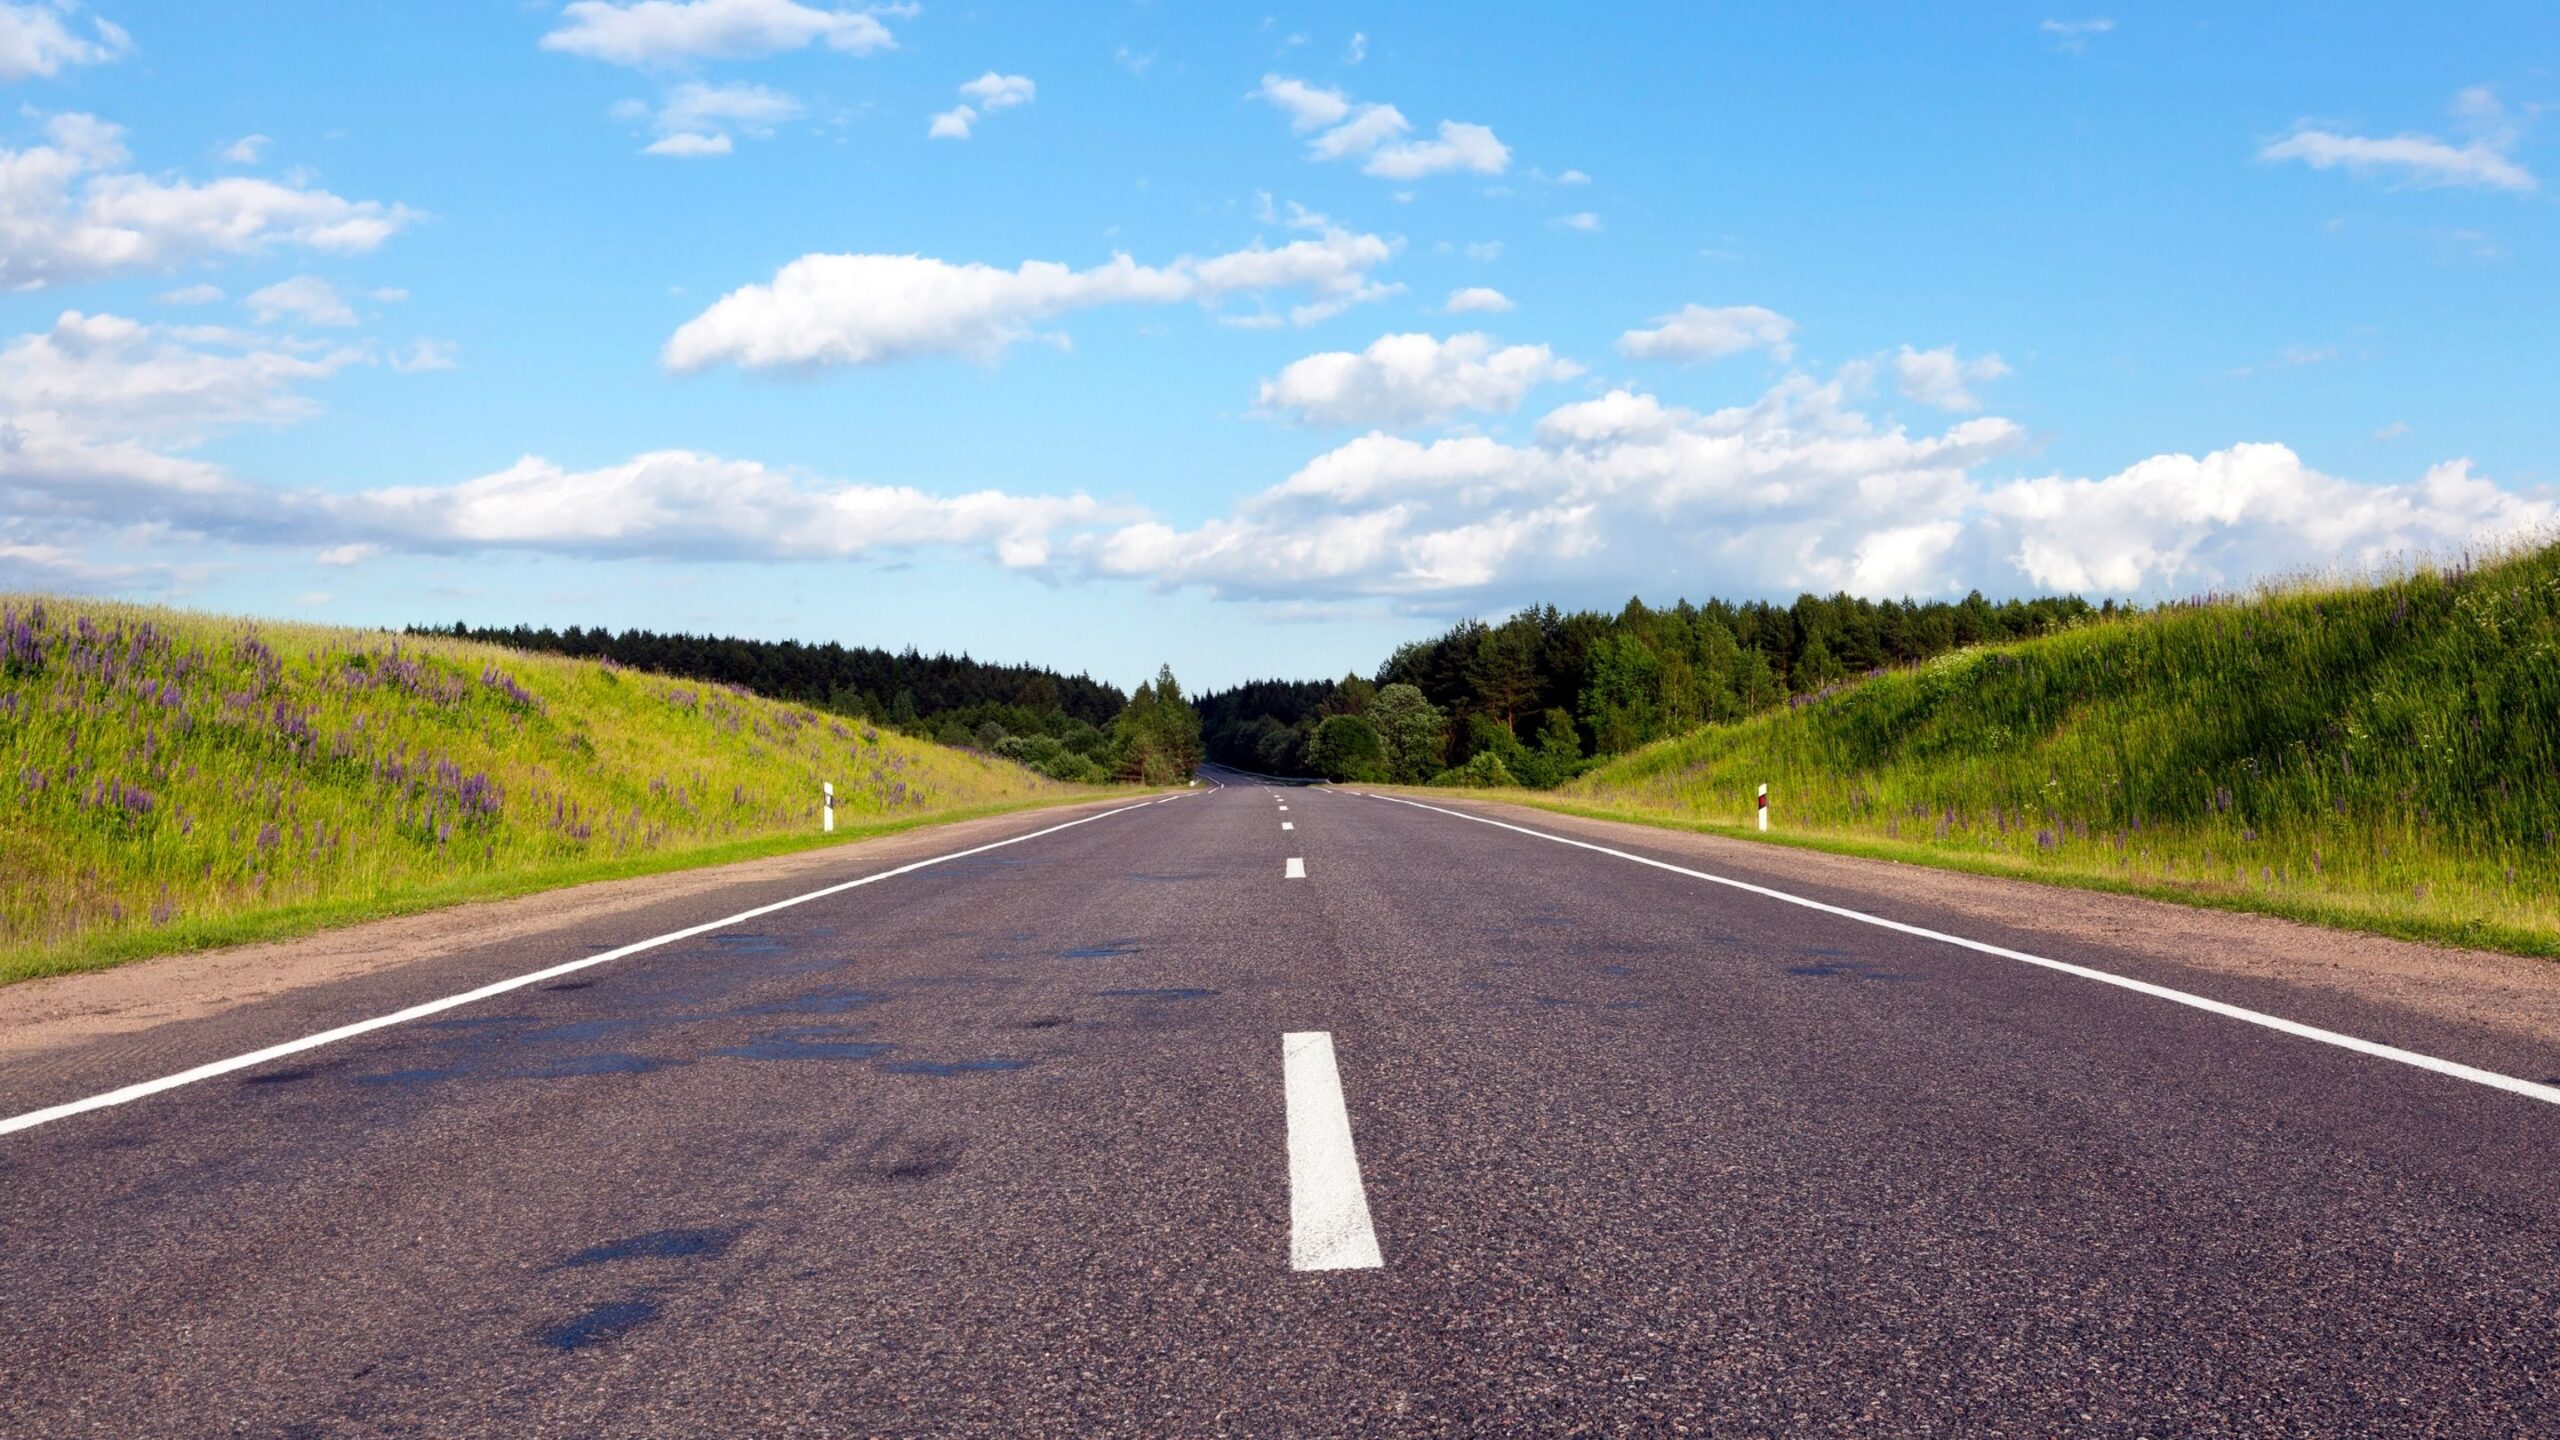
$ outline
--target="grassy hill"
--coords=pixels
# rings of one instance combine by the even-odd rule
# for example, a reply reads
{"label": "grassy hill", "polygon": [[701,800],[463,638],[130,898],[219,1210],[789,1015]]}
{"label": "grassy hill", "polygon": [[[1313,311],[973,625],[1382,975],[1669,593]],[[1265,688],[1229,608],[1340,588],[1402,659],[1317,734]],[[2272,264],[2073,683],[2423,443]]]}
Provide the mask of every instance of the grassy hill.
{"label": "grassy hill", "polygon": [[837,785],[839,836],[1088,794],[1002,761],[936,746],[732,689],[467,642],[243,621],[100,602],[0,596],[0,981],[473,897],[817,844],[821,780]]}
{"label": "grassy hill", "polygon": [[1573,808],[1740,829],[1749,823],[1756,785],[1771,784],[1776,832],[1867,853],[2154,893],[2434,938],[2560,955],[2560,546],[2544,546],[2476,567],[2423,571],[2387,584],[2295,588],[2242,600],[2186,605],[2042,639],[1964,651],[1740,723],[1714,726],[1634,752],[1568,786],[1554,798]]}

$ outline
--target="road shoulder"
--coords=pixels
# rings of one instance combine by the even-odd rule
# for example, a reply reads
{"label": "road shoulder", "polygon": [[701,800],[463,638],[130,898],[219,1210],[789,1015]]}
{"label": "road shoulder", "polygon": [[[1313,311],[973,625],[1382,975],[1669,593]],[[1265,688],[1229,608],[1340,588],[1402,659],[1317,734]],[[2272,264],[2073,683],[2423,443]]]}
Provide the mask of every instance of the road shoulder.
{"label": "road shoulder", "polygon": [[1426,803],[1551,833],[1678,860],[1700,869],[1776,886],[1791,884],[1867,897],[1882,914],[1897,906],[1918,906],[1975,919],[2013,932],[2049,938],[2055,954],[2094,944],[2183,970],[2305,987],[2541,1043],[2560,1043],[2560,965],[2546,959],[2412,942],[2252,914],[1748,841],[1430,791],[1405,793]]}
{"label": "road shoulder", "polygon": [[107,1038],[210,1017],[301,991],[436,962],[460,951],[510,943],[538,949],[541,943],[619,916],[731,888],[824,883],[1021,834],[1146,798],[1134,792],[1062,806],[1049,806],[933,825],[777,856],[586,884],[352,925],[288,939],[137,960],[111,968],[35,978],[0,987],[0,1061],[19,1061]]}

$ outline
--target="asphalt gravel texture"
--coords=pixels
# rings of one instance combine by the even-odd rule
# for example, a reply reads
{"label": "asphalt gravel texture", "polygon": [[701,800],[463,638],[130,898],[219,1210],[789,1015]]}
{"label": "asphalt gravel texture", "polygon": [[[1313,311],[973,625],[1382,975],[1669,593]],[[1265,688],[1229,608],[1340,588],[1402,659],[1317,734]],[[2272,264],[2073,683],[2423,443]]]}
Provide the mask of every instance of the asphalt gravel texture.
{"label": "asphalt gravel texture", "polygon": [[[0,1139],[0,1435],[25,1436],[1600,1434],[2090,1436],[2560,1435],[2560,1210],[2552,1178],[2560,1108],[2094,983],[1345,789],[1280,790],[1228,775],[1197,793],[814,901],[446,1013]],[[488,947],[0,1068],[0,1115],[73,1099],[705,921],[790,894],[741,889],[619,917],[600,933]],[[1383,1266],[1293,1272],[1281,1035],[1331,1033]],[[2318,993],[2079,948],[2058,957],[2533,1080],[2560,1076],[2560,1050]],[[2044,954],[2036,940],[1905,904],[1891,917]]]}

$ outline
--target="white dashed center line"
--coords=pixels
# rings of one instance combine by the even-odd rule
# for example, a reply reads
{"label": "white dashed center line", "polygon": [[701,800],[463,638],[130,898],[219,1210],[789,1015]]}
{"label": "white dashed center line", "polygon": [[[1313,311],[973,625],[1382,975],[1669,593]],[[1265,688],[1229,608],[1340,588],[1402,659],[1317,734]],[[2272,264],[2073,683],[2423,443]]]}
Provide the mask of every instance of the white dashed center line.
{"label": "white dashed center line", "polygon": [[1301,879],[1306,878],[1305,864],[1302,858],[1296,857],[1287,858],[1284,874],[1284,879]]}
{"label": "white dashed center line", "polygon": [[1294,827],[1292,822],[1282,821],[1280,827],[1284,831],[1292,831]]}
{"label": "white dashed center line", "polygon": [[1297,1271],[1380,1268],[1383,1263],[1368,1209],[1329,1032],[1284,1033],[1283,1042],[1291,1196],[1291,1265]]}

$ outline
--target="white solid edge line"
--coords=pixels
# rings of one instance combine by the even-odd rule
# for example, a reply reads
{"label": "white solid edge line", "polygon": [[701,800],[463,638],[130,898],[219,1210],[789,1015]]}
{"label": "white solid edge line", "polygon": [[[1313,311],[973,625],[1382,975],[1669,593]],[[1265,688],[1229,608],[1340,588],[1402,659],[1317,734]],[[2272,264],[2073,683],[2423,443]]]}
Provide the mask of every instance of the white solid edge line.
{"label": "white solid edge line", "polygon": [[1291,1200],[1291,1265],[1298,1272],[1381,1267],[1383,1263],[1369,1212],[1329,1032],[1295,1032],[1282,1036]]}
{"label": "white solid edge line", "polygon": [[682,929],[421,1004],[81,1099],[0,1119],[0,1136],[88,1112],[129,1103],[152,1095],[446,1011],[677,941],[720,930],[761,916],[940,864],[1046,836],[1164,802],[1151,801],[1125,806],[1014,837],[918,861],[746,910],[714,921]]}
{"label": "white solid edge line", "polygon": [[1299,879],[1306,878],[1306,872],[1303,859],[1298,857],[1291,857],[1286,860],[1284,871],[1284,879]]}
{"label": "white solid edge line", "polygon": [[1372,797],[1622,859],[1843,918],[2078,977],[2280,1032],[2551,1104],[2560,1104],[2560,1088],[2364,1039],[2106,971],[1997,946],[1603,846],[1463,812],[1372,792]]}

